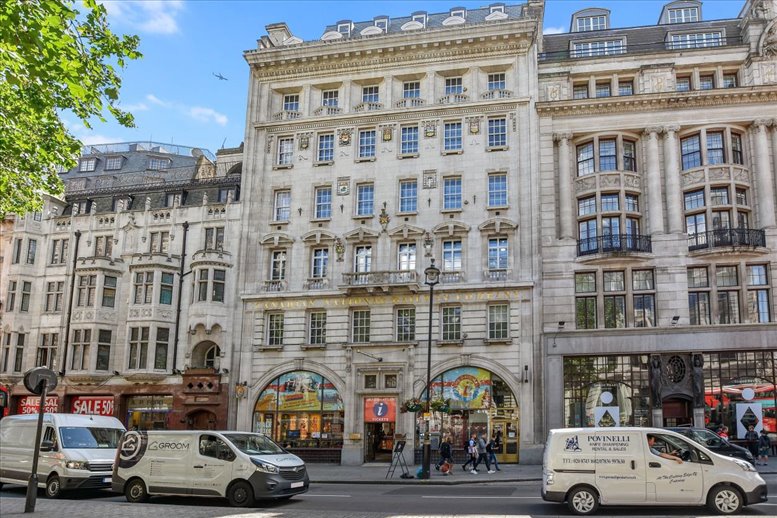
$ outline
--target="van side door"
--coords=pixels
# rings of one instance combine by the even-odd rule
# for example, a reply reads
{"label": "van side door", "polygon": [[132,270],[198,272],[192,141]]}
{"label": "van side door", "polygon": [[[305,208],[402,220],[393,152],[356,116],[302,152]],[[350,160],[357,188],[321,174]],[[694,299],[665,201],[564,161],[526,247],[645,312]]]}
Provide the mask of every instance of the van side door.
{"label": "van side door", "polygon": [[625,504],[630,505],[646,502],[646,467],[644,458],[642,431],[622,431],[614,428],[612,431],[591,433],[586,434],[589,447],[595,452],[596,485],[600,492],[602,503],[607,505],[618,504]]}
{"label": "van side door", "polygon": [[225,496],[226,489],[232,479],[232,470],[236,455],[225,441],[215,434],[204,433],[199,435],[198,442],[198,448],[193,456],[192,477],[192,495]]}
{"label": "van side door", "polygon": [[686,505],[691,504],[703,504],[704,498],[703,464],[708,457],[695,447],[690,440],[682,439],[671,435],[651,432],[650,434],[656,437],[654,448],[660,453],[669,453],[680,457],[684,460],[681,464],[675,460],[667,459],[653,453],[650,448],[646,448],[648,501],[657,502],[664,504],[674,503]]}
{"label": "van side door", "polygon": [[[58,458],[60,457],[57,453],[60,449],[57,431],[52,425],[45,425],[42,435],[38,468],[39,480],[45,480],[52,471],[54,466],[56,466],[59,462]],[[44,445],[51,447],[49,448],[44,448]]]}

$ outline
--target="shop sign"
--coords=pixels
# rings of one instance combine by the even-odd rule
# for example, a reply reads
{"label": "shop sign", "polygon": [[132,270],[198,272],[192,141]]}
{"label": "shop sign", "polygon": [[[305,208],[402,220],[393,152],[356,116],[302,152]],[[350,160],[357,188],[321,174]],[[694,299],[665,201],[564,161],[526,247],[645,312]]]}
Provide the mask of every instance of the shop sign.
{"label": "shop sign", "polygon": [[114,416],[114,396],[78,396],[72,398],[71,405],[71,413],[76,414]]}
{"label": "shop sign", "polygon": [[[18,405],[18,414],[36,414],[39,412],[40,400],[40,396],[27,396],[20,398]],[[47,396],[45,402],[44,411],[48,413],[56,413],[58,410],[58,396]]]}
{"label": "shop sign", "polygon": [[364,422],[369,423],[396,422],[396,398],[368,397],[364,399]]}

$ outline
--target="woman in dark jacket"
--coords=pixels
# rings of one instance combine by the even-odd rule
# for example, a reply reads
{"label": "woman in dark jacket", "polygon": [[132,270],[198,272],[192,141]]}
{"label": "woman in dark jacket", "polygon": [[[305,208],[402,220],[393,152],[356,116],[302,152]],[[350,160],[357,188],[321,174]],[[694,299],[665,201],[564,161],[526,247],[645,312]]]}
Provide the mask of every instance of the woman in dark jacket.
{"label": "woman in dark jacket", "polygon": [[758,451],[759,437],[758,433],[754,431],[754,426],[750,425],[744,437],[748,450],[753,454],[754,458],[758,458]]}
{"label": "woman in dark jacket", "polygon": [[444,439],[440,445],[439,451],[440,457],[439,461],[435,464],[435,469],[439,470],[442,465],[447,461],[451,466],[453,465],[452,452],[452,440],[449,434]]}

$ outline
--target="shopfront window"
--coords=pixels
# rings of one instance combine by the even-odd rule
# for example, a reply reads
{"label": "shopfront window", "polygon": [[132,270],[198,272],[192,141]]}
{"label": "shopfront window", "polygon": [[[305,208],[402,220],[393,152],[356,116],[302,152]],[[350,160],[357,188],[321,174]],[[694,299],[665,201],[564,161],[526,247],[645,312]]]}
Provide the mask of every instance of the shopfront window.
{"label": "shopfront window", "polygon": [[268,436],[283,446],[289,448],[341,448],[343,439],[344,407],[341,397],[332,383],[319,374],[307,371],[294,371],[282,375],[272,381],[261,393],[255,405],[253,430]]}
{"label": "shopfront window", "polygon": [[169,420],[173,406],[173,397],[165,395],[149,395],[147,396],[133,396],[127,398],[127,417],[126,421],[127,429],[132,430],[163,430],[171,428]]}

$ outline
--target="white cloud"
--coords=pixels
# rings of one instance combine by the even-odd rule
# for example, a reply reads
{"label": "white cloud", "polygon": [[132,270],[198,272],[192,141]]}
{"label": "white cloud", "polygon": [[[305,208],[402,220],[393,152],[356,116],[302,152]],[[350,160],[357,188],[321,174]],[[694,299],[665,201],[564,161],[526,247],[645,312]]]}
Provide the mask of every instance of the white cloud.
{"label": "white cloud", "polygon": [[146,94],[146,99],[150,102],[159,106],[167,107],[171,107],[171,103],[170,103],[163,101],[152,94]]}
{"label": "white cloud", "polygon": [[127,140],[119,137],[114,137],[97,134],[86,134],[88,135],[77,136],[84,146],[114,143],[125,142],[123,141]]}
{"label": "white cloud", "polygon": [[113,22],[126,25],[140,32],[159,34],[174,34],[180,32],[177,18],[184,8],[184,0],[145,0],[141,1],[129,0],[102,0],[103,4],[111,17]]}
{"label": "white cloud", "polygon": [[543,30],[543,34],[547,35],[552,34],[556,34],[565,33],[566,31],[565,27],[561,26],[557,27],[548,27]]}
{"label": "white cloud", "polygon": [[210,122],[212,121],[221,126],[226,126],[228,122],[228,118],[224,115],[210,108],[197,106],[189,108],[189,115],[195,119],[204,122]]}

